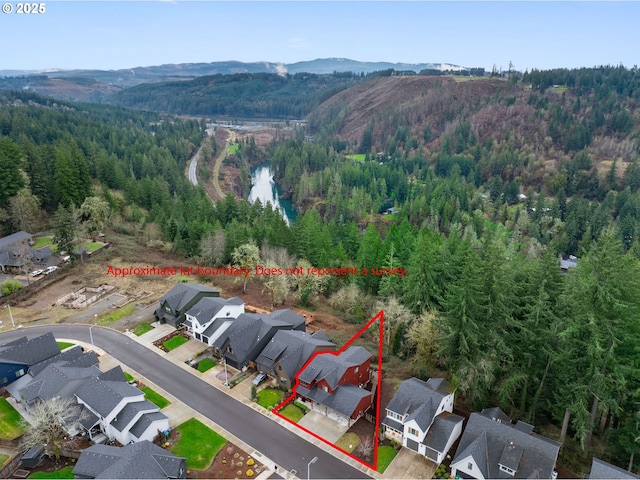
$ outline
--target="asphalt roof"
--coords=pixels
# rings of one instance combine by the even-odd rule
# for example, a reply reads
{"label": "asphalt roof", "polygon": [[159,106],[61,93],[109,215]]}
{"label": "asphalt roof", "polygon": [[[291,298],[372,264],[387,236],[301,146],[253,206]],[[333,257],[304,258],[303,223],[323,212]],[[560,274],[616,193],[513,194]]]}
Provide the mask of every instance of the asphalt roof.
{"label": "asphalt roof", "polygon": [[205,324],[215,317],[225,306],[229,304],[227,300],[219,297],[206,297],[201,299],[191,308],[185,313],[196,318],[201,325]]}
{"label": "asphalt roof", "polygon": [[99,414],[104,417],[110,414],[123,398],[137,397],[143,395],[141,391],[125,382],[113,381],[104,381],[96,378],[92,378],[87,380],[76,393],[76,396]]}
{"label": "asphalt roof", "polygon": [[168,420],[168,417],[164,414],[158,411],[155,412],[143,414],[137,422],[131,427],[130,432],[133,435],[138,438],[140,438],[151,424],[156,421],[161,420]]}
{"label": "asphalt roof", "polygon": [[300,381],[310,384],[314,381],[326,380],[332,390],[336,388],[345,371],[349,368],[360,365],[371,358],[371,354],[365,348],[358,346],[352,346],[337,355],[330,353],[321,353],[315,356],[309,365],[300,373],[298,377]]}
{"label": "asphalt roof", "polygon": [[103,445],[95,445],[83,450],[73,470],[73,474],[91,478],[130,479],[147,479],[178,478],[182,476],[180,470],[185,468],[185,458],[176,456],[149,441],[143,441],[122,447],[115,447]]}
{"label": "asphalt roof", "polygon": [[459,424],[464,421],[464,418],[455,414],[447,412],[441,412],[435,419],[424,439],[423,443],[429,447],[434,449],[445,454],[445,449],[455,427]]}
{"label": "asphalt roof", "polygon": [[157,411],[159,407],[147,400],[136,402],[130,402],[118,413],[111,423],[111,425],[119,431],[122,432],[138,414],[147,412],[150,413]]}
{"label": "asphalt roof", "polygon": [[515,478],[550,478],[556,462],[559,450],[560,444],[549,439],[533,433],[527,433],[516,428],[510,423],[494,420],[488,416],[480,413],[471,413],[452,464],[470,455],[474,458],[485,478],[514,478],[500,469],[500,461],[506,467],[516,470]]}
{"label": "asphalt roof", "polygon": [[272,370],[278,362],[290,379],[293,379],[298,372],[310,358],[314,351],[320,349],[333,350],[337,347],[325,337],[326,335],[309,334],[303,331],[295,330],[279,330],[271,339],[256,360],[256,364]]}
{"label": "asphalt roof", "polygon": [[616,479],[625,480],[640,479],[640,476],[621,468],[594,457],[592,461],[590,474],[585,478],[594,479],[614,480]]}
{"label": "asphalt roof", "polygon": [[17,242],[30,239],[32,235],[24,231],[19,231],[7,236],[0,239],[0,249],[8,247]]}
{"label": "asphalt roof", "polygon": [[95,366],[85,367],[68,367],[58,363],[49,365],[36,376],[33,379],[27,386],[20,390],[20,394],[25,401],[29,403],[35,400],[47,400],[56,397],[61,397],[65,398],[70,397],[78,390],[87,379],[95,377],[101,373],[99,369]]}
{"label": "asphalt roof", "polygon": [[14,342],[0,346],[0,363],[6,363],[26,365],[30,366],[52,357],[60,353],[60,350],[52,333],[49,332],[45,334],[28,340],[24,337]]}
{"label": "asphalt roof", "polygon": [[300,394],[332,409],[348,417],[352,417],[356,408],[361,400],[366,397],[372,397],[372,392],[366,390],[350,384],[345,384],[336,389],[333,394],[323,391],[315,386],[309,390],[299,385],[295,393]]}
{"label": "asphalt roof", "polygon": [[[68,349],[54,356],[37,363],[33,365],[29,368],[29,374],[35,377],[50,364],[60,362],[69,362],[77,359],[83,356],[83,352],[81,346],[75,346]],[[97,364],[97,356],[96,359]]]}
{"label": "asphalt roof", "polygon": [[161,305],[165,300],[174,311],[179,311],[191,301],[198,293],[202,292],[215,293],[219,294],[219,291],[203,285],[186,283],[178,283],[164,296],[159,300]]}
{"label": "asphalt roof", "polygon": [[[391,411],[403,416],[408,414],[411,415],[431,400],[431,406],[426,412],[423,407],[422,413],[417,420],[420,426],[420,421],[425,421],[422,417],[433,409],[437,409],[443,398],[449,394],[451,389],[449,384],[443,379],[430,379],[429,383],[416,378],[411,378],[401,382],[394,396],[386,408]],[[430,423],[436,410],[431,413]]]}

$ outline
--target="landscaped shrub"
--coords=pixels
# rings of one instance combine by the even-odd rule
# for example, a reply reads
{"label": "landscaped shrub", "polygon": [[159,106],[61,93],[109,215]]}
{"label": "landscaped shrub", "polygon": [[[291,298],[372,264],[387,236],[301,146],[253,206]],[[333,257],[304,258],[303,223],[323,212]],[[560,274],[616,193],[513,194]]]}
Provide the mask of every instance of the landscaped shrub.
{"label": "landscaped shrub", "polygon": [[3,296],[6,296],[18,291],[22,288],[21,282],[16,280],[5,280],[0,286],[0,290]]}
{"label": "landscaped shrub", "polygon": [[253,466],[255,463],[255,461],[251,458],[247,460],[247,466]]}
{"label": "landscaped shrub", "polygon": [[254,471],[250,469],[246,471],[246,476],[248,477],[252,477],[254,475]]}

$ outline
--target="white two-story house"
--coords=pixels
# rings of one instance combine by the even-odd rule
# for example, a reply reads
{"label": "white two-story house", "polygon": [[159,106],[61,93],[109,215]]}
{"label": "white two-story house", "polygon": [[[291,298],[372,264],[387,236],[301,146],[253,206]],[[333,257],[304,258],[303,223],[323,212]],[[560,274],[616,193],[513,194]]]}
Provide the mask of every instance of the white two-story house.
{"label": "white two-story house", "polygon": [[183,325],[187,327],[188,332],[196,339],[201,341],[211,346],[216,339],[229,327],[236,318],[245,312],[245,305],[243,301],[237,297],[226,299],[218,297],[204,297],[186,312]]}
{"label": "white two-story house", "polygon": [[386,408],[386,416],[382,422],[385,432],[385,436],[422,455],[437,464],[442,462],[446,454],[462,432],[463,418],[452,413],[454,401],[454,390],[446,380],[439,378],[432,378],[425,382],[416,378],[412,378],[402,382],[393,398]]}

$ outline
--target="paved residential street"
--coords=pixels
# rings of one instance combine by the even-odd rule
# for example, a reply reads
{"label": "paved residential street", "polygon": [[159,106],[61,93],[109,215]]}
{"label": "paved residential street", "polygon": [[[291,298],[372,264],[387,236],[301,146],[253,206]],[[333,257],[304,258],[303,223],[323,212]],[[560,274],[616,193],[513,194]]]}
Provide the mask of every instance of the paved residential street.
{"label": "paved residential street", "polygon": [[[91,332],[95,345],[147,378],[192,408],[245,442],[259,452],[265,455],[287,471],[295,470],[296,477],[306,478],[308,462],[317,455],[318,461],[311,467],[311,477],[335,479],[346,478],[370,478],[365,472],[351,466],[329,453],[330,447],[321,444],[317,446],[244,404],[231,398],[226,394],[141,344],[123,334],[107,328],[92,327]],[[32,338],[52,330],[56,337],[73,339],[89,343],[91,339],[88,325],[50,325],[15,330],[0,334],[0,343],[4,343],[26,335]]]}

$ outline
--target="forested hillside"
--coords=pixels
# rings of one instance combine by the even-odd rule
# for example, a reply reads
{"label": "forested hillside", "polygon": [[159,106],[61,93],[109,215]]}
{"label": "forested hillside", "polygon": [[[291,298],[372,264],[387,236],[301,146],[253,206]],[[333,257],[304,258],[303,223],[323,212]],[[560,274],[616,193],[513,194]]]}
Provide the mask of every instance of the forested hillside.
{"label": "forested hillside", "polygon": [[317,105],[334,94],[357,82],[362,77],[349,73],[322,75],[300,73],[293,75],[282,75],[266,73],[244,73],[231,75],[216,75],[204,76],[191,80],[145,84],[123,90],[114,95],[109,101],[115,104],[139,109],[179,114],[213,116],[229,116],[247,118],[299,119],[305,116]]}
{"label": "forested hillside", "polygon": [[[215,204],[184,178],[185,161],[204,136],[204,125],[110,107],[55,102],[24,94],[5,94],[0,105],[0,200],[6,233],[28,224],[29,212],[81,209],[89,197],[107,203],[111,228],[133,235],[146,247],[164,247],[204,265],[220,266],[239,262],[241,251],[255,251],[259,263],[274,269],[299,266],[407,269],[404,277],[390,275],[267,277],[252,280],[270,292],[274,307],[288,297],[305,306],[327,303],[347,321],[360,324],[380,309],[385,309],[385,361],[392,365],[410,364],[416,376],[446,375],[458,389],[460,401],[473,410],[498,405],[513,418],[529,422],[551,438],[563,440],[560,463],[578,477],[594,455],[623,467],[638,469],[637,440],[640,436],[640,285],[640,85],[637,69],[607,67],[572,71],[535,72],[503,78],[400,77],[387,72],[331,97],[309,115],[309,131],[300,127],[293,136],[268,148],[276,178],[300,210],[297,222],[289,227],[271,207],[228,196]],[[258,157],[254,141],[241,140],[234,151],[249,162]],[[291,99],[292,108],[310,109],[325,92]],[[561,274],[560,255],[577,255],[577,266]],[[240,101],[257,108],[260,93]]]}

